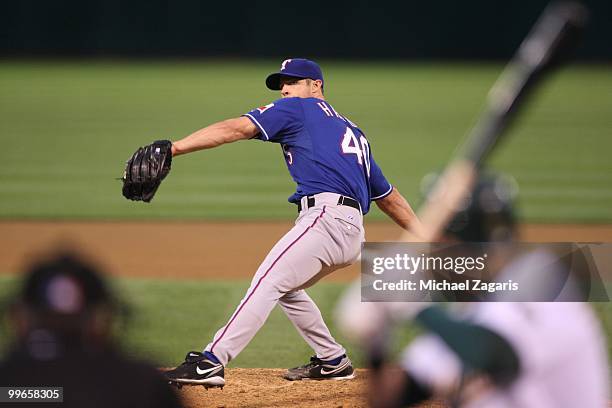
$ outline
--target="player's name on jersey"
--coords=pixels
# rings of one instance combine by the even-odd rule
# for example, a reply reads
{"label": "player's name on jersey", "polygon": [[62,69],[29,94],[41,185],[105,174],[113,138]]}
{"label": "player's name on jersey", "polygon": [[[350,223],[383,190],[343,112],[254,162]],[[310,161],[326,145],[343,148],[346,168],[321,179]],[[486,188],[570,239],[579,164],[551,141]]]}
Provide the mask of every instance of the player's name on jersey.
{"label": "player's name on jersey", "polygon": [[478,279],[469,279],[459,282],[454,282],[446,280],[438,280],[434,279],[414,281],[406,280],[392,281],[390,282],[379,279],[373,281],[372,288],[376,291],[434,291],[483,291],[491,293],[499,291],[519,291],[519,284],[510,280],[503,282],[488,282]]}

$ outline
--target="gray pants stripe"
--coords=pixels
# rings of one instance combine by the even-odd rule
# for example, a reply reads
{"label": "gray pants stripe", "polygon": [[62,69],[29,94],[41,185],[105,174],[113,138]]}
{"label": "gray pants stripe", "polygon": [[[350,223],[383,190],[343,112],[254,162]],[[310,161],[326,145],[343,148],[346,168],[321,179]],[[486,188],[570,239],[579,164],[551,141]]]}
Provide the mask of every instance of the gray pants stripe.
{"label": "gray pants stripe", "polygon": [[314,222],[285,249],[275,260],[272,264],[266,271],[263,276],[259,279],[257,283],[251,292],[241,304],[223,330],[222,334],[218,337],[210,348],[210,352],[214,354],[214,348],[217,343],[221,340],[236,317],[240,312],[244,306],[255,292],[263,280],[284,254],[297,242],[310,230],[325,213],[325,205],[321,214],[321,215],[316,218]]}
{"label": "gray pants stripe", "polygon": [[321,359],[333,359],[345,353],[345,349],[336,342],[324,322],[319,309],[304,290],[328,274],[339,268],[349,265],[358,259],[364,235],[361,213],[356,209],[346,206],[337,206],[339,194],[323,193],[315,195],[316,206],[300,212],[293,228],[280,239],[268,254],[258,269],[245,296],[225,326],[219,329],[212,340],[204,349],[213,352],[222,363],[226,364],[238,355],[263,325],[274,307],[279,304],[302,337]]}

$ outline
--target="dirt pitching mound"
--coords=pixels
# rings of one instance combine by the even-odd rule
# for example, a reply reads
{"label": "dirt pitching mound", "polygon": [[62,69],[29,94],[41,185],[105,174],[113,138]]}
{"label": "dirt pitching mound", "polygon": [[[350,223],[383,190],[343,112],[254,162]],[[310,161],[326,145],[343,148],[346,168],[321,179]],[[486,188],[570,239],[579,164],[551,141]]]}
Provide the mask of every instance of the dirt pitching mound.
{"label": "dirt pitching mound", "polygon": [[[347,381],[287,381],[282,378],[285,369],[251,369],[231,368],[226,370],[225,378],[227,386],[222,389],[217,388],[206,390],[201,386],[185,386],[179,392],[184,404],[188,408],[213,407],[293,407],[298,406],[335,408],[340,407],[367,407],[365,393],[367,389],[367,370],[357,370],[355,379]],[[446,405],[434,402],[419,406],[425,408],[441,408]]]}

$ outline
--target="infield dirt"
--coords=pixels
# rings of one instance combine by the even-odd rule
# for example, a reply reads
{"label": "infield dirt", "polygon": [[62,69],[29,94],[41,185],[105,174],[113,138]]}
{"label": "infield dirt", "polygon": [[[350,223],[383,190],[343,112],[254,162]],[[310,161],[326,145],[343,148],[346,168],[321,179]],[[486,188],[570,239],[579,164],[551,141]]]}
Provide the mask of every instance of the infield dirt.
{"label": "infield dirt", "polygon": [[[358,369],[354,380],[346,381],[287,381],[281,378],[284,369],[246,369],[234,368],[226,370],[226,378],[229,385],[223,389],[211,389],[207,391],[202,386],[190,387],[183,387],[179,392],[185,405],[190,408],[219,407],[326,407],[332,408],[343,407],[366,407],[367,371]],[[441,408],[446,406],[435,401],[418,406],[422,408]]]}
{"label": "infield dirt", "polygon": [[[111,273],[117,276],[229,280],[250,278],[272,246],[292,225],[286,222],[108,222],[2,221],[0,227],[0,273],[13,273],[23,269],[24,263],[39,252],[63,245],[77,248],[90,255]],[[568,225],[523,225],[520,229],[521,240],[533,242],[612,242],[612,225]],[[393,241],[400,236],[401,230],[391,223],[366,223],[366,237],[368,241]],[[358,265],[336,271],[323,279],[326,281],[349,281],[358,276]]]}

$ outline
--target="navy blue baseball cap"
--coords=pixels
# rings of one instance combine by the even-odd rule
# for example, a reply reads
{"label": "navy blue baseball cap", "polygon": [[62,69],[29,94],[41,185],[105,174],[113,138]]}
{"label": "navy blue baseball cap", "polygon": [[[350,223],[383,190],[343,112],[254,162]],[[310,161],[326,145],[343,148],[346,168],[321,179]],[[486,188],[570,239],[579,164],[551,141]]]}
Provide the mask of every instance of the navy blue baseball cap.
{"label": "navy blue baseball cap", "polygon": [[287,59],[282,62],[280,71],[270,74],[266,79],[266,86],[272,90],[280,90],[280,80],[281,76],[288,76],[302,79],[306,78],[323,81],[323,75],[321,69],[318,64],[311,60],[300,58],[295,58],[291,59]]}

